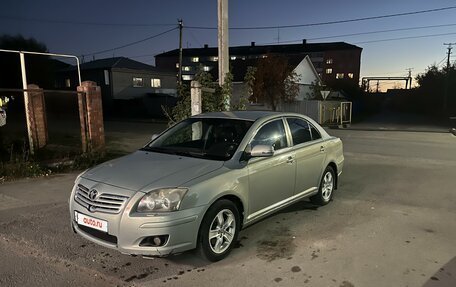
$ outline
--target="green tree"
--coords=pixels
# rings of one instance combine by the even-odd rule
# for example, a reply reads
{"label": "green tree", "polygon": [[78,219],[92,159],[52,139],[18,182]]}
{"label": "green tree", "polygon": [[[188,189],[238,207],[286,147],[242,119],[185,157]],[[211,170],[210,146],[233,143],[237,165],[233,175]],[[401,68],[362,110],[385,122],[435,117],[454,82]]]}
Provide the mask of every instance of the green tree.
{"label": "green tree", "polygon": [[[202,112],[210,112],[223,111],[225,110],[224,99],[231,96],[232,90],[232,74],[228,73],[226,76],[224,85],[220,88],[213,80],[211,74],[205,71],[204,70],[202,65],[200,65],[196,74],[195,75],[195,81],[198,81],[201,85],[203,89],[201,98],[202,104]],[[191,116],[191,99],[190,88],[188,84],[183,84],[178,87],[178,94],[179,100],[174,108],[170,110],[163,107],[162,108],[169,121],[170,125],[174,124]],[[207,90],[209,90],[215,91],[213,92]]]}
{"label": "green tree", "polygon": [[288,64],[287,58],[277,55],[270,54],[266,57],[259,60],[257,64],[253,88],[253,94],[250,100],[254,102],[260,102],[268,104],[274,111],[277,110],[278,105],[282,102],[291,102],[295,100],[299,92],[299,85],[297,84],[299,77]]}
{"label": "green tree", "polygon": [[439,115],[448,113],[452,115],[456,113],[456,67],[453,63],[449,68],[444,68],[440,69],[435,65],[428,67],[424,74],[419,74],[416,78],[417,83],[419,84],[418,93],[418,107],[421,111]]}

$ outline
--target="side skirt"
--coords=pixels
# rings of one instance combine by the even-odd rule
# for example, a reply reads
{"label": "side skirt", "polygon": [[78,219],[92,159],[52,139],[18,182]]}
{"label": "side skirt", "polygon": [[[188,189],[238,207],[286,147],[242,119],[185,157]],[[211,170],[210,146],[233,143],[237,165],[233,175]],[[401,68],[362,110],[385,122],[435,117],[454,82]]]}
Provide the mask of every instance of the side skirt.
{"label": "side skirt", "polygon": [[304,191],[291,197],[276,203],[252,214],[247,217],[245,223],[244,221],[243,227],[245,227],[271,214],[283,208],[303,199],[304,198],[309,197],[317,193],[318,192],[318,188],[317,187],[313,187],[306,190]]}

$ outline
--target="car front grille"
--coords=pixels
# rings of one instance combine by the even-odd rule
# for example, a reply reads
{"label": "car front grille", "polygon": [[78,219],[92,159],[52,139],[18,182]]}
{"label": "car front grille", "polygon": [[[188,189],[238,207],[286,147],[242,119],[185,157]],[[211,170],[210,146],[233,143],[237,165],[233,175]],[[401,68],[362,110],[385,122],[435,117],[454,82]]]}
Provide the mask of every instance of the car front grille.
{"label": "car front grille", "polygon": [[117,237],[104,232],[100,231],[81,225],[77,224],[79,225],[77,225],[79,229],[88,234],[99,239],[107,242],[113,244],[117,244]]}
{"label": "car front grille", "polygon": [[127,196],[104,193],[98,195],[92,199],[90,197],[90,190],[86,187],[78,183],[77,188],[75,195],[75,201],[86,208],[90,211],[93,212],[97,211],[98,212],[116,214],[120,212],[128,198]]}

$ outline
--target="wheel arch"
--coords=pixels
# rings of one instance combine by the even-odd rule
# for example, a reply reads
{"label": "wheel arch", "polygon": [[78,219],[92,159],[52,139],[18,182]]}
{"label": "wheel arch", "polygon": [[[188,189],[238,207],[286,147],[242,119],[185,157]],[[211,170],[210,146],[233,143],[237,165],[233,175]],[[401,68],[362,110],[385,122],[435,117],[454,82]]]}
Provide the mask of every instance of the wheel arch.
{"label": "wheel arch", "polygon": [[338,187],[338,180],[339,182],[338,175],[338,171],[337,166],[335,162],[331,161],[332,162],[329,162],[327,166],[331,167],[333,170],[335,174],[335,189],[339,188]]}
{"label": "wheel arch", "polygon": [[201,226],[203,219],[206,215],[211,206],[215,204],[217,202],[224,199],[229,200],[233,202],[237,208],[239,212],[240,222],[240,229],[244,228],[243,227],[245,212],[246,209],[242,200],[238,195],[231,193],[225,193],[223,194],[222,194],[211,202],[212,203],[208,204],[206,209],[205,210],[203,215],[200,220],[199,225],[197,238],[199,239],[200,238]]}
{"label": "wheel arch", "polygon": [[239,231],[241,230],[243,226],[244,212],[244,205],[240,197],[232,193],[224,193],[226,194],[222,194],[217,198],[207,205],[207,207],[203,215],[200,220],[197,234],[196,245],[197,249],[201,247],[201,239],[200,241],[201,235],[202,225],[204,221],[204,219],[207,214],[209,210],[215,203],[220,201],[221,200],[228,200],[232,202],[236,207],[238,209],[239,215],[240,220]]}
{"label": "wheel arch", "polygon": [[228,192],[226,193],[220,194],[219,197],[215,198],[207,207],[204,213],[204,217],[211,206],[216,203],[216,202],[224,199],[232,201],[236,206],[239,212],[241,228],[242,229],[243,222],[245,214],[246,206],[245,208],[244,203],[240,196],[237,195],[233,193]]}

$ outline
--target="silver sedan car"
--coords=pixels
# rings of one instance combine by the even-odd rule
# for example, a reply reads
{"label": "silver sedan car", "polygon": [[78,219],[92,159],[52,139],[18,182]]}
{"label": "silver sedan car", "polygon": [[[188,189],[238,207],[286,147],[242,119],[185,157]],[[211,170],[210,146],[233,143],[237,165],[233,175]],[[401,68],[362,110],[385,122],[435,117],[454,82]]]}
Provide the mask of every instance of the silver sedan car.
{"label": "silver sedan car", "polygon": [[202,114],[187,119],[166,130],[141,149],[131,154],[105,163],[86,171],[77,177],[70,199],[70,211],[72,228],[76,233],[89,240],[103,246],[115,249],[125,254],[149,256],[164,256],[198,248],[202,255],[212,261],[218,261],[228,255],[237,239],[240,230],[272,213],[305,198],[309,198],[315,204],[324,205],[330,202],[342,171],[344,159],[341,139],[331,136],[313,120],[301,114],[251,111],[240,111]]}

